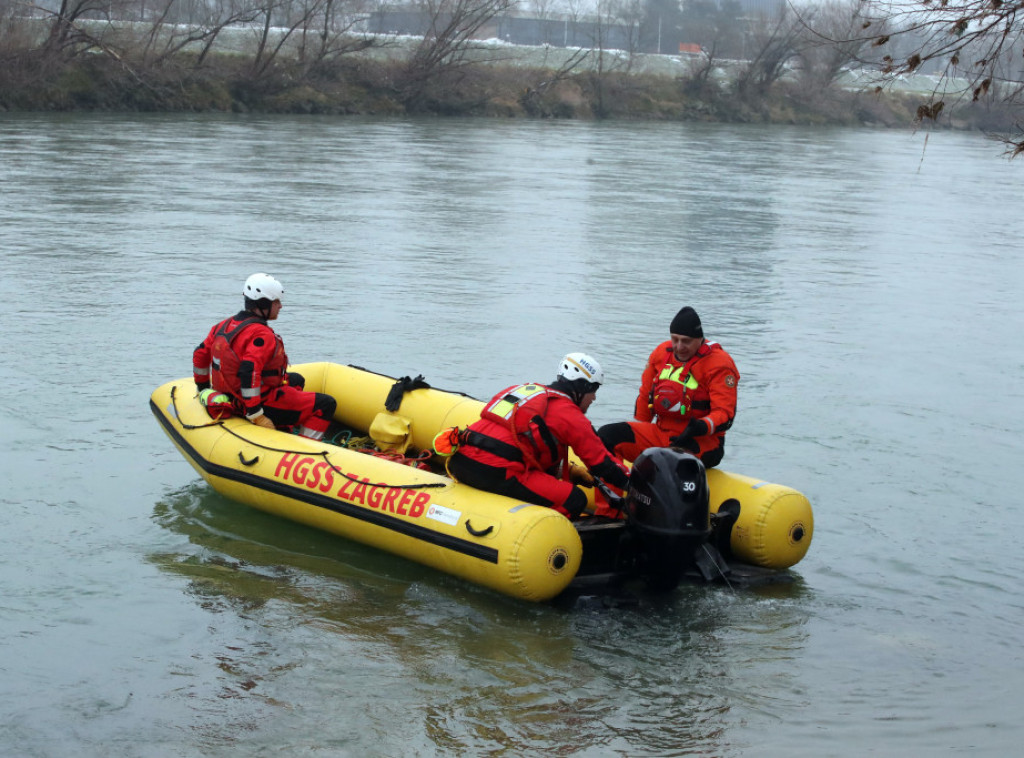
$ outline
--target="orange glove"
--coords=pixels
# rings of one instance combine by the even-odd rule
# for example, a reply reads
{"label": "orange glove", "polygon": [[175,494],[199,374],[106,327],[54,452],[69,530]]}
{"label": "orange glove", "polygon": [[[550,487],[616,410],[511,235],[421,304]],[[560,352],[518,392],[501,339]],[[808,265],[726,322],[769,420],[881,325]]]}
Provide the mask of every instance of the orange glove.
{"label": "orange glove", "polygon": [[264,414],[260,414],[260,415],[249,419],[253,424],[259,426],[270,429],[275,429],[273,422]]}
{"label": "orange glove", "polygon": [[570,481],[575,484],[585,487],[594,487],[594,479],[587,469],[574,463],[570,463]]}

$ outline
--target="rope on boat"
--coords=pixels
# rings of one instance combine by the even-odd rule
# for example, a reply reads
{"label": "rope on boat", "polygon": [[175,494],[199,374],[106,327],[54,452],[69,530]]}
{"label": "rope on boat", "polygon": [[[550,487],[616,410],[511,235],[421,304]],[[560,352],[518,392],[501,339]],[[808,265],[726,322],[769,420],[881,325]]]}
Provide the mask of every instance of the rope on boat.
{"label": "rope on boat", "polygon": [[[272,447],[252,440],[241,435],[225,425],[223,420],[215,420],[207,424],[190,425],[183,422],[178,411],[176,400],[177,385],[172,385],[170,394],[175,417],[183,429],[192,430],[219,426],[234,437],[263,450],[281,453],[322,457],[330,469],[342,477],[355,483],[377,488],[410,489],[444,488],[449,485],[443,482],[393,485],[385,483],[374,483],[352,476],[341,470],[328,458],[331,451],[323,450],[316,453]],[[418,463],[427,461],[431,455],[430,451],[423,451],[418,457],[408,457],[401,454],[349,447],[352,442],[367,438],[352,438],[352,433],[346,431],[335,435],[332,440],[347,434],[346,445],[338,445],[343,448],[411,466],[421,470]]]}

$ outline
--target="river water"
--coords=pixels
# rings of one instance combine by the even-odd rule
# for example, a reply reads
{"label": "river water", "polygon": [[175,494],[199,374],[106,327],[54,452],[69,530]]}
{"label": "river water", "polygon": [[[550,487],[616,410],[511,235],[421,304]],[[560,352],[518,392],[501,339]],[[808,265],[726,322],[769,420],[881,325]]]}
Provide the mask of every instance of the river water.
{"label": "river water", "polygon": [[[14,756],[667,756],[1009,755],[1022,741],[1021,571],[1024,398],[1021,314],[1024,166],[1001,159],[998,145],[972,134],[721,126],[216,116],[6,115],[0,116],[0,321],[3,325],[0,530],[0,754]],[[815,538],[791,585],[749,590],[689,586],[625,609],[526,604],[223,499],[204,485],[159,429],[146,404],[154,386],[190,374],[190,352],[212,323],[239,309],[243,278],[262,269],[281,278],[287,293],[278,326],[293,360],[351,363],[396,376],[422,374],[435,386],[483,397],[512,382],[551,379],[561,354],[581,348],[601,360],[608,380],[590,414],[597,425],[628,416],[645,358],[682,304],[697,307],[708,335],[730,349],[741,371],[740,408],[722,467],[803,490],[815,508]]]}

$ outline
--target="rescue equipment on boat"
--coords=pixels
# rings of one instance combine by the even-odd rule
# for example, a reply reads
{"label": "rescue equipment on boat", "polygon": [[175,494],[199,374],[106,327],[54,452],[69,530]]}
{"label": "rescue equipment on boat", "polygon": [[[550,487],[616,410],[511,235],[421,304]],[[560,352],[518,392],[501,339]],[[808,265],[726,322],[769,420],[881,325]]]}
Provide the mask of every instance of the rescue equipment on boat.
{"label": "rescue equipment on boat", "polygon": [[[518,598],[539,602],[558,596],[579,576],[607,571],[640,574],[653,587],[669,588],[694,570],[708,579],[733,561],[776,570],[792,567],[806,554],[813,532],[813,518],[807,497],[790,488],[714,469],[705,472],[698,459],[676,449],[656,448],[637,458],[625,497],[626,521],[586,520],[575,525],[556,511],[477,490],[446,477],[442,463],[429,464],[432,449],[458,445],[459,431],[478,419],[485,403],[465,395],[434,389],[420,377],[396,379],[356,367],[315,362],[293,367],[306,377],[306,390],[328,393],[338,400],[335,424],[344,430],[319,441],[253,425],[240,416],[213,418],[213,396],[199,394],[191,377],[166,383],[153,392],[149,406],[174,444],[201,476],[222,495],[276,515],[376,547]],[[360,437],[374,448],[372,456],[361,452],[351,443]]]}

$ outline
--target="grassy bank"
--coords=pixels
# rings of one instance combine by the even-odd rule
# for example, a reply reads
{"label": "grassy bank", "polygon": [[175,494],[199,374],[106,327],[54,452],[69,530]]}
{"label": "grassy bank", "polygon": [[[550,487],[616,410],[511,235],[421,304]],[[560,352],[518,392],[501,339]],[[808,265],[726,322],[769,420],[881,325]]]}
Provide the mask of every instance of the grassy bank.
{"label": "grassy bank", "polygon": [[591,119],[596,118],[842,124],[876,123],[890,125],[910,122],[916,104],[907,96],[854,93],[836,89],[811,93],[794,83],[781,83],[762,96],[741,98],[722,87],[697,87],[688,79],[648,73],[582,71],[558,76],[555,71],[497,64],[464,67],[435,81],[424,82],[413,98],[402,81],[407,74],[401,62],[349,57],[305,71],[301,77],[286,66],[276,66],[255,75],[250,62],[235,55],[215,56],[197,68],[194,56],[184,55],[162,66],[143,71],[108,56],[93,54],[59,62],[28,55],[0,69],[0,109],[11,111],[215,111],[387,115],[420,114]]}
{"label": "grassy bank", "polygon": [[[607,61],[591,50],[574,66],[537,66],[508,54],[425,71],[407,56],[384,54],[373,48],[310,63],[290,57],[260,58],[245,54],[180,52],[155,59],[141,51],[118,52],[95,48],[72,55],[57,55],[41,46],[0,55],[0,111],[240,112],[321,114],[477,116],[511,118],[605,119],[830,125],[912,126],[921,96],[895,92],[854,91],[836,86],[812,86],[797,77],[782,78],[764,87],[744,88],[693,66],[684,73],[652,73],[649,66],[625,64],[605,51]],[[1010,115],[977,106],[945,113],[940,125],[1000,131],[1013,123]]]}

